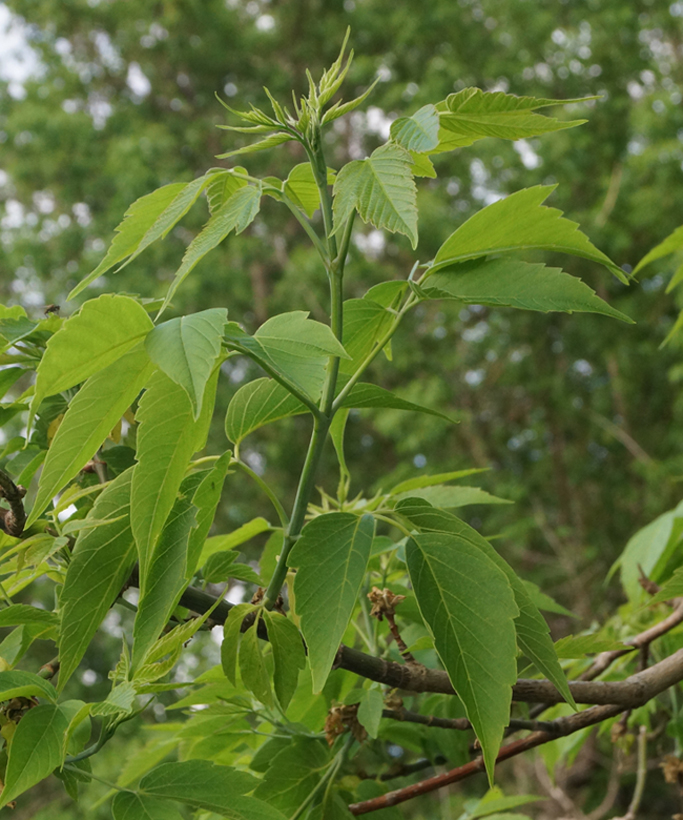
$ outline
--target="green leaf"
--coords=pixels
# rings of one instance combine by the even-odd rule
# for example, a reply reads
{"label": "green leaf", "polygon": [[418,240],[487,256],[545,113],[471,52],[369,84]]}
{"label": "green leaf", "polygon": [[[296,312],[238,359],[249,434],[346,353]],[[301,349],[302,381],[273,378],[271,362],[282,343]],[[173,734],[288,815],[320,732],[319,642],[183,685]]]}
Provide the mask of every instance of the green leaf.
{"label": "green leaf", "polygon": [[57,767],[61,765],[63,759],[62,754],[63,737],[68,727],[68,720],[57,705],[39,705],[27,711],[18,724],[11,743],[0,803],[0,807],[6,805],[28,789],[45,778]]}
{"label": "green leaf", "polygon": [[320,692],[326,680],[357,600],[365,572],[374,535],[374,519],[368,515],[358,517],[350,513],[328,513],[317,517],[306,525],[289,556],[288,565],[298,569],[294,582],[297,615],[301,618],[301,627],[308,649],[314,693]]}
{"label": "green leaf", "polygon": [[247,175],[246,169],[238,166],[232,169],[209,169],[210,180],[206,188],[206,195],[210,212],[213,216],[236,191],[248,185],[248,181],[239,175]]}
{"label": "green leaf", "polygon": [[352,299],[344,301],[343,334],[344,347],[351,359],[340,361],[340,373],[351,375],[357,370],[365,358],[372,352],[379,341],[389,328],[394,320],[395,315],[383,306],[367,298],[361,299]]}
{"label": "green leaf", "polygon": [[418,498],[426,500],[435,507],[446,509],[460,507],[475,504],[509,504],[513,502],[490,494],[478,487],[439,485],[412,489],[396,494],[397,499]]}
{"label": "green leaf", "polygon": [[77,539],[67,571],[60,599],[61,620],[59,645],[60,653],[59,687],[61,691],[81,660],[93,636],[119,594],[135,563],[137,556],[129,519],[131,483],[133,470],[129,468],[108,485],[99,496],[89,515],[93,519],[110,522],[95,528],[83,530]]}
{"label": "green leaf", "polygon": [[400,117],[391,124],[390,131],[391,139],[407,150],[419,153],[428,152],[436,148],[439,142],[439,113],[434,105],[429,104],[422,107],[410,117]]}
{"label": "green leaf", "polygon": [[424,531],[447,532],[453,534],[459,540],[479,549],[505,574],[512,589],[519,612],[515,625],[519,647],[524,653],[547,678],[551,680],[568,703],[574,707],[574,701],[565,676],[559,664],[547,624],[532,600],[524,583],[490,543],[475,530],[460,519],[450,513],[432,508],[422,500],[410,499],[398,503],[396,510],[412,523]]}
{"label": "green leaf", "polygon": [[264,610],[263,613],[273,654],[274,668],[274,689],[281,707],[285,712],[297,687],[299,672],[306,664],[306,657],[302,637],[298,630],[292,621],[280,614]]}
{"label": "green leaf", "polygon": [[262,800],[266,801],[284,813],[289,817],[296,811],[316,786],[329,763],[329,753],[319,741],[309,739],[295,738],[287,747],[273,756],[263,779],[256,790],[255,795]]}
{"label": "green leaf", "polygon": [[115,794],[112,804],[112,814],[113,820],[182,820],[182,816],[173,804],[133,792],[120,791]]}
{"label": "green leaf", "polygon": [[256,698],[268,707],[273,707],[273,699],[269,675],[264,659],[258,637],[257,631],[259,614],[252,626],[243,633],[239,649],[239,664],[241,680],[244,685]]}
{"label": "green leaf", "polygon": [[269,149],[290,141],[294,139],[291,135],[283,132],[279,132],[271,135],[262,140],[250,144],[238,149],[217,155],[216,158],[221,159],[226,159],[234,156],[258,152]]}
{"label": "green leaf", "polygon": [[619,641],[602,637],[599,635],[579,635],[577,636],[567,636],[559,640],[555,644],[555,650],[558,658],[569,659],[583,658],[588,654],[596,654],[606,651],[622,650],[627,648],[624,644]]}
{"label": "green leaf", "polygon": [[598,297],[593,290],[580,279],[564,272],[560,269],[547,267],[541,263],[530,264],[519,260],[504,257],[495,259],[473,260],[443,269],[429,277],[424,284],[423,290],[429,298],[453,298],[468,304],[479,304],[497,307],[508,307],[545,312],[555,311],[600,313],[633,325],[634,321]]}
{"label": "green leaf", "polygon": [[131,522],[139,554],[141,582],[143,587],[157,541],[174,503],[191,456],[198,449],[196,440],[198,423],[194,421],[192,407],[186,392],[163,373],[156,372],[140,401],[137,417],[140,423],[137,436],[138,449],[137,453],[138,463],[134,469],[131,497]]}
{"label": "green leaf", "polygon": [[226,201],[216,210],[200,232],[187,247],[179,268],[168,290],[159,314],[163,313],[169,305],[177,289],[202,258],[224,241],[234,229],[236,235],[241,233],[256,217],[260,209],[262,190],[260,185],[249,185],[245,187],[238,187]]}
{"label": "green leaf", "polygon": [[73,299],[91,283],[135,251],[148,231],[153,226],[157,219],[183,190],[187,186],[184,182],[164,186],[149,194],[142,197],[130,205],[124,216],[124,220],[117,226],[115,235],[105,257],[96,268],[69,293],[67,300]]}
{"label": "green leaf", "polygon": [[[476,820],[479,818],[488,817],[501,811],[503,811],[543,799],[535,795],[517,795],[505,796],[499,788],[494,787],[476,804],[474,808],[467,812],[466,816],[467,820]],[[520,815],[498,815],[502,817],[523,817]]]}
{"label": "green leaf", "polygon": [[433,179],[437,177],[437,173],[431,160],[427,154],[419,154],[413,151],[410,152],[413,163],[411,167],[411,172],[414,177],[425,178],[429,178]]}
{"label": "green leaf", "polygon": [[221,646],[221,664],[224,674],[232,684],[236,685],[236,665],[242,625],[245,617],[256,609],[256,605],[246,603],[237,605],[230,610],[229,615],[224,625],[223,640]]}
{"label": "green leaf", "polygon": [[242,796],[257,786],[258,780],[247,773],[202,760],[190,760],[182,762],[164,763],[149,772],[140,782],[140,789],[151,796],[180,801],[193,807],[214,811],[231,820],[286,820],[280,812],[257,799]]}
{"label": "green leaf", "polygon": [[130,680],[113,687],[105,700],[99,703],[91,705],[91,714],[94,716],[110,716],[119,717],[132,714],[136,705],[136,696],[137,692],[135,683],[131,681]]}
{"label": "green leaf", "polygon": [[187,557],[188,543],[191,531],[196,524],[196,510],[192,498],[204,475],[200,473],[191,475],[184,479],[179,489],[180,496],[175,502],[150,559],[145,579],[141,584],[140,597],[134,625],[133,670],[138,670],[148,651],[168,622],[187,583]]}
{"label": "green leaf", "polygon": [[487,137],[494,137],[512,140],[536,136],[546,133],[582,125],[586,120],[562,121],[533,113],[536,109],[557,105],[581,102],[591,98],[568,100],[535,99],[531,97],[519,97],[501,92],[484,92],[477,88],[467,88],[455,94],[451,94],[444,103],[437,105],[440,111],[441,139],[436,151],[446,151],[470,145],[476,140]]}
{"label": "green leaf", "polygon": [[13,604],[0,611],[0,627],[13,626],[21,624],[43,624],[47,626],[55,626],[59,624],[59,618],[55,612],[43,610],[33,606],[22,604]]}
{"label": "green leaf", "polygon": [[53,685],[48,681],[35,674],[18,670],[0,672],[0,700],[6,701],[19,697],[31,697],[35,696],[44,697],[52,701],[57,701],[57,693]]}
{"label": "green leaf", "polygon": [[34,397],[31,403],[32,412],[36,411],[44,397],[53,395],[79,384],[117,360],[145,337],[153,325],[145,309],[135,300],[123,295],[107,294],[84,303],[76,314],[69,318],[49,340],[44,354],[38,367]]}
{"label": "green leaf", "polygon": [[634,276],[644,267],[654,261],[682,249],[683,247],[683,225],[672,232],[672,233],[645,255],[636,266],[633,272]]}
{"label": "green leaf", "polygon": [[493,779],[495,761],[509,718],[512,688],[517,676],[516,659],[517,650],[514,620],[520,613],[507,577],[480,548],[450,533],[436,532],[414,535],[406,545],[406,559],[410,577],[421,613],[434,638],[435,647],[481,743],[489,781]]}
{"label": "green leaf", "polygon": [[[482,209],[456,230],[439,249],[427,276],[455,263],[483,257],[493,253],[503,253],[528,249],[537,249],[566,253],[585,258],[603,265],[624,283],[628,281],[621,269],[593,245],[587,237],[578,230],[578,224],[563,218],[560,210],[541,205],[557,185],[537,186],[519,191]],[[428,286],[429,279],[425,277],[422,284]]]}
{"label": "green leaf", "polygon": [[320,206],[320,195],[310,161],[295,166],[290,172],[285,183],[284,191],[288,198],[301,208],[310,219]]}
{"label": "green leaf", "polygon": [[369,222],[377,228],[405,234],[410,240],[414,249],[417,244],[417,190],[411,173],[412,157],[403,147],[389,143],[377,148],[368,159],[351,161],[340,170],[334,185],[334,220],[335,232],[341,229],[355,208],[365,223]]}
{"label": "green leaf", "polygon": [[363,695],[360,701],[357,716],[359,722],[366,730],[371,738],[376,739],[378,735],[380,722],[384,705],[384,699],[381,691],[375,688],[363,690]]}
{"label": "green leaf", "polygon": [[308,412],[307,408],[283,386],[273,379],[260,378],[243,385],[235,394],[229,403],[225,423],[226,437],[237,446],[250,433],[274,421]]}
{"label": "green leaf", "polygon": [[342,407],[347,407],[360,409],[367,408],[384,408],[404,410],[414,412],[419,412],[435,416],[444,419],[450,423],[454,423],[453,419],[443,413],[403,399],[377,385],[366,383],[361,383],[355,385],[342,403]]}
{"label": "green leaf", "polygon": [[683,596],[683,567],[679,567],[674,572],[671,578],[664,584],[660,590],[649,602],[651,605],[656,603],[665,602],[674,598]]}
{"label": "green leaf", "polygon": [[555,601],[554,599],[541,591],[537,585],[525,579],[523,583],[526,590],[535,606],[540,610],[560,614],[572,618],[578,617],[568,609]]}
{"label": "green leaf", "polygon": [[204,566],[202,573],[204,580],[209,583],[224,583],[230,578],[242,580],[257,585],[262,585],[263,581],[249,565],[235,562],[239,554],[232,550],[213,553]]}
{"label": "green leaf", "polygon": [[136,398],[152,374],[154,368],[142,344],[138,345],[104,369],[91,376],[71,402],[49,449],[43,469],[35,502],[26,524],[27,528],[38,519],[52,498],[64,488],[93,456],[125,412]]}
{"label": "green leaf", "polygon": [[443,484],[449,481],[455,480],[475,474],[486,472],[488,468],[470,468],[467,469],[434,475],[425,475],[406,480],[393,487],[389,492],[390,495],[394,495],[411,490]]}
{"label": "green leaf", "polygon": [[206,562],[213,554],[224,551],[234,549],[259,534],[273,529],[266,519],[258,517],[243,525],[229,534],[215,536],[206,540],[203,545],[202,551],[199,559],[198,566],[204,566]]}
{"label": "green leaf", "polygon": [[221,497],[224,484],[232,456],[229,450],[217,460],[211,470],[206,472],[193,497],[192,502],[197,509],[196,516],[196,525],[191,532],[187,552],[186,580],[190,580],[199,565],[199,561]]}
{"label": "green leaf", "polygon": [[20,367],[8,367],[0,371],[0,398],[4,398],[8,391],[13,385],[26,371]]}
{"label": "green leaf", "polygon": [[227,310],[223,308],[214,308],[208,310],[172,319],[155,327],[145,340],[145,348],[152,361],[171,379],[185,390],[192,404],[195,421],[199,415],[206,386],[218,358],[221,354],[221,344],[225,325],[227,321]]}

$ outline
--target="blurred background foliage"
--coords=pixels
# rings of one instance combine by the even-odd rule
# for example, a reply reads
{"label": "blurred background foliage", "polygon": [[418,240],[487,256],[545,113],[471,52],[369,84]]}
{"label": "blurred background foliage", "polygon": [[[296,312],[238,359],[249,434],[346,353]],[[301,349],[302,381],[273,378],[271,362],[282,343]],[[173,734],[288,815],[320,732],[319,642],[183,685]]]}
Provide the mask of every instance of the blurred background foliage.
{"label": "blurred background foliage", "polygon": [[[329,165],[365,156],[387,135],[391,119],[468,86],[547,98],[598,97],[558,112],[556,116],[589,120],[580,128],[513,144],[490,140],[437,159],[438,180],[420,182],[420,260],[430,260],[441,242],[472,213],[502,195],[535,184],[559,183],[550,203],[578,222],[593,241],[627,271],[683,219],[683,2],[603,0],[435,0],[420,4],[380,0],[137,0],[10,0],[0,5],[5,47],[0,63],[0,302],[23,305],[36,318],[53,302],[68,316],[78,305],[64,302],[67,292],[99,262],[127,205],[158,186],[198,176],[242,139],[216,128],[229,117],[214,95],[239,108],[266,103],[262,85],[285,102],[292,88],[303,92],[306,66],[316,75],[335,58],[346,26],[357,55],[344,91],[348,100],[380,76],[367,108],[338,122],[330,135]],[[553,615],[555,638],[605,617],[623,600],[616,584],[604,588],[604,575],[633,532],[680,500],[683,446],[680,352],[673,343],[658,351],[678,312],[665,288],[676,259],[649,266],[642,282],[627,288],[587,261],[563,258],[549,260],[586,280],[602,297],[637,321],[634,327],[592,315],[529,314],[440,303],[420,307],[407,321],[393,344],[393,361],[376,363],[371,379],[460,419],[457,426],[394,411],[353,413],[347,435],[348,460],[355,466],[352,491],[370,493],[389,480],[474,466],[492,468],[480,481],[487,490],[516,501],[514,506],[464,509],[463,516],[486,535],[501,533],[500,548],[516,569],[578,615],[579,621]],[[272,201],[250,228],[205,258],[175,297],[175,309],[184,313],[221,305],[250,331],[276,312],[304,307],[320,320],[326,301],[326,281],[299,225]],[[98,280],[79,300],[111,289],[157,297],[167,288],[186,246],[208,217],[200,202],[166,243],[155,245],[121,273]],[[299,417],[266,428],[250,438],[243,456],[291,501],[308,433],[308,420]],[[373,283],[406,276],[414,258],[406,239],[367,228],[358,220],[346,295],[359,297]],[[216,531],[229,532],[257,515],[273,517],[266,501],[241,480],[228,483]],[[225,366],[210,453],[226,449],[222,412],[238,386],[258,374],[252,364],[232,358]],[[83,686],[99,686],[118,652],[119,622],[90,651]],[[283,178],[302,157],[292,145],[239,160],[250,170]],[[35,805],[13,817],[99,817],[99,813]],[[332,452],[318,479],[330,491],[337,485]],[[103,754],[115,765],[124,745],[111,745]],[[246,557],[255,557],[263,544],[256,539]],[[416,803],[404,816],[424,817]]]}

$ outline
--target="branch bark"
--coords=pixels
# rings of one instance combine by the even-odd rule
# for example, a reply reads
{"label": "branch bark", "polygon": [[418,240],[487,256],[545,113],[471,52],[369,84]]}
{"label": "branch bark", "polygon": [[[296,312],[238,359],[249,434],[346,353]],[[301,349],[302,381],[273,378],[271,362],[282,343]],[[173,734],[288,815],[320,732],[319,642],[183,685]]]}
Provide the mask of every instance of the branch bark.
{"label": "branch bark", "polygon": [[0,528],[9,535],[13,537],[20,537],[23,532],[26,519],[26,514],[24,508],[23,499],[26,493],[25,488],[15,484],[11,478],[4,471],[0,470],[0,497],[4,497],[8,502],[10,510],[0,510]]}

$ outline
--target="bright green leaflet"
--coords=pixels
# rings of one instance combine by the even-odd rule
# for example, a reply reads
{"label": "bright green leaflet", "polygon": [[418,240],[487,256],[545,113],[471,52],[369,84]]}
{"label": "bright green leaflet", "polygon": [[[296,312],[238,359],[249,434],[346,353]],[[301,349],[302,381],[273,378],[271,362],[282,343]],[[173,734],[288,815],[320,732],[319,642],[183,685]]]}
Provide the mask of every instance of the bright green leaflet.
{"label": "bright green leaflet", "polygon": [[113,363],[145,337],[154,326],[147,313],[139,303],[127,296],[111,294],[105,294],[96,299],[85,302],[76,314],[63,324],[60,330],[49,339],[46,350],[37,369],[35,392],[31,405],[32,411],[36,411],[44,397],[56,394],[81,383],[95,373]]}
{"label": "bright green leaflet", "polygon": [[637,265],[633,271],[634,275],[647,265],[654,261],[677,251],[683,248],[683,225],[672,232],[672,233],[650,251]]}
{"label": "bright green leaflet", "polygon": [[410,117],[400,117],[391,124],[390,133],[392,140],[408,150],[420,153],[432,151],[436,148],[439,142],[439,113],[434,105],[429,104],[422,107]]}
{"label": "bright green leaflet", "polygon": [[400,500],[408,498],[422,498],[434,506],[446,509],[460,507],[475,504],[508,504],[513,502],[492,495],[478,487],[437,485],[428,487],[411,489],[397,494],[396,497]]}
{"label": "bright green leaflet", "polygon": [[186,579],[189,581],[195,573],[207,536],[212,524],[220,499],[231,459],[231,454],[226,451],[215,463],[212,469],[205,474],[192,499],[193,505],[197,508],[196,517],[196,525],[190,533],[187,551],[186,568]]}
{"label": "bright green leaflet", "polygon": [[481,549],[449,533],[438,532],[415,535],[407,542],[406,559],[410,577],[421,613],[434,638],[435,647],[456,691],[461,699],[481,745],[489,781],[492,782],[495,760],[509,719],[512,688],[517,679],[515,618],[520,614],[507,577]]}
{"label": "bright green leaflet", "polygon": [[587,635],[567,636],[559,640],[555,644],[555,650],[558,658],[568,659],[582,658],[586,655],[597,654],[604,651],[622,650],[626,648],[624,644],[618,641],[611,639],[602,637],[599,634],[595,635]]}
{"label": "bright green leaflet", "polygon": [[662,602],[678,597],[683,596],[683,567],[679,567],[674,572],[671,578],[663,585],[661,589],[649,602],[650,605]]}
{"label": "bright green leaflet", "polygon": [[257,606],[250,604],[239,604],[231,609],[228,617],[224,625],[223,641],[221,647],[221,664],[224,674],[234,686],[236,682],[236,665],[242,625],[245,616],[254,611]]}
{"label": "bright green leaflet", "polygon": [[[288,198],[298,206],[311,218],[320,206],[320,196],[310,161],[295,166],[290,172],[285,183],[284,192]],[[328,171],[328,181],[333,182],[334,177],[330,178]]]}
{"label": "bright green leaflet", "polygon": [[62,689],[78,665],[101,622],[118,596],[134,565],[137,555],[129,518],[131,484],[133,471],[132,467],[116,478],[99,496],[90,514],[95,519],[112,522],[99,527],[84,530],[77,539],[72,558],[68,567],[60,602],[61,612],[59,689]]}
{"label": "bright green leaflet", "polygon": [[308,412],[306,407],[284,387],[273,379],[261,378],[250,382],[240,388],[233,397],[228,407],[225,423],[226,437],[238,446],[249,433],[263,426],[280,419]]}
{"label": "bright green leaflet", "polygon": [[442,269],[428,278],[423,289],[432,298],[452,298],[470,304],[483,304],[498,307],[509,307],[546,312],[553,311],[599,313],[632,324],[634,321],[599,298],[592,289],[578,278],[565,273],[561,269],[547,267],[540,263],[532,264],[509,258],[498,258],[485,260],[474,260]]}
{"label": "bright green leaflet", "polygon": [[306,664],[306,658],[302,638],[298,630],[292,621],[280,614],[264,610],[263,615],[266,625],[273,655],[274,667],[274,689],[281,707],[285,711],[297,687],[299,672]]}
{"label": "bright green leaflet", "polygon": [[[473,820],[484,817],[529,803],[543,799],[535,795],[521,795],[505,796],[499,788],[493,787],[467,814],[467,820]],[[517,817],[521,815],[513,815]]]}
{"label": "bright green leaflet", "polygon": [[[604,254],[596,248],[584,234],[578,230],[578,224],[562,217],[562,211],[541,205],[557,186],[551,185],[524,189],[486,207],[470,218],[450,236],[438,251],[433,264],[426,276],[454,263],[498,253],[517,251],[527,249],[537,249],[567,253],[589,259],[605,266],[623,282],[628,282],[623,271]],[[425,277],[423,285],[429,280]]]}
{"label": "bright green leaflet", "polygon": [[0,399],[5,397],[6,393],[24,372],[23,368],[17,367],[9,367],[0,371]]}
{"label": "bright green leaflet", "polygon": [[273,756],[263,779],[255,793],[258,798],[266,800],[289,817],[304,801],[318,782],[329,762],[329,754],[322,744],[318,741],[299,738],[289,743],[287,747]]}
{"label": "bright green leaflet", "polygon": [[389,328],[394,319],[394,315],[383,306],[367,298],[345,300],[344,305],[343,330],[344,347],[351,358],[340,362],[340,373],[351,375],[356,371],[365,358],[375,347],[378,341]]}
{"label": "bright green leaflet", "polygon": [[20,604],[13,604],[4,609],[0,610],[0,627],[11,626],[30,623],[41,624],[48,626],[53,626],[58,625],[59,621],[57,613],[36,608],[35,606]]}
{"label": "bright green leaflet", "polygon": [[38,518],[53,497],[67,485],[93,456],[152,375],[154,367],[140,342],[136,347],[104,369],[90,377],[72,401],[57,432],[46,457],[35,503],[27,521],[27,528]]}
{"label": "bright green leaflet", "polygon": [[161,372],[156,372],[140,402],[137,417],[140,423],[137,439],[138,448],[137,455],[138,463],[134,469],[132,488],[131,523],[139,554],[141,581],[144,592],[145,579],[159,536],[172,507],[190,459],[196,448],[196,426],[190,401],[185,391]]}
{"label": "bright green leaflet", "polygon": [[402,482],[392,488],[388,493],[394,495],[411,490],[443,484],[447,482],[483,472],[486,472],[487,468],[468,468],[468,469],[433,475],[419,476]]}
{"label": "bright green leaflet", "polygon": [[17,697],[30,697],[35,696],[44,697],[55,702],[57,698],[57,692],[51,683],[32,673],[18,670],[0,671],[0,697],[4,702]]}
{"label": "bright green leaflet", "polygon": [[298,569],[294,583],[297,613],[301,620],[301,627],[308,649],[314,693],[320,692],[326,681],[343,635],[348,624],[360,590],[368,561],[374,532],[374,519],[368,515],[360,517],[347,513],[329,513],[313,519],[304,529],[289,556],[289,565]]}
{"label": "bright green leaflet", "polygon": [[139,794],[132,792],[117,792],[112,802],[112,814],[113,820],[182,820],[182,817],[175,806],[165,801],[161,801],[143,794]]}
{"label": "bright green leaflet", "polygon": [[124,220],[117,226],[115,235],[105,257],[96,268],[69,293],[67,300],[73,299],[91,283],[135,251],[145,235],[158,218],[185,187],[186,183],[174,183],[158,189],[150,194],[143,196],[130,205],[124,216]]}
{"label": "bright green leaflet", "polygon": [[218,209],[212,212],[211,218],[186,249],[181,264],[166,295],[160,314],[167,308],[179,286],[204,256],[220,244],[234,230],[239,235],[256,217],[259,211],[262,193],[261,185],[238,187]]}
{"label": "bright green leaflet", "polygon": [[247,180],[239,176],[240,173],[246,175],[247,173],[246,169],[237,166],[236,168],[227,170],[222,168],[218,169],[211,169],[211,175],[210,180],[206,188],[206,195],[210,213],[211,215],[215,214],[236,191],[248,185]]}
{"label": "bright green leaflet", "polygon": [[207,382],[221,353],[221,343],[225,324],[227,320],[227,308],[214,308],[189,315],[172,319],[155,327],[145,340],[145,347],[152,361],[171,379],[185,390],[192,404],[195,420],[199,416]]}
{"label": "bright green leaflet", "polygon": [[439,417],[453,424],[453,419],[443,413],[403,399],[377,385],[366,383],[361,383],[355,385],[342,403],[343,407],[362,409],[367,408],[383,408],[404,410],[414,412],[419,412]]}
{"label": "bright green leaflet", "polygon": [[265,532],[271,529],[270,523],[262,517],[258,517],[247,523],[230,533],[211,537],[204,542],[198,563],[198,566],[202,567],[212,555],[219,552],[233,549],[249,540],[260,533]]}
{"label": "bright green leaflet", "polygon": [[363,690],[357,715],[358,720],[368,733],[369,736],[374,739],[378,737],[379,727],[384,705],[384,698],[380,690],[376,688],[372,688]]}
{"label": "bright green leaflet", "polygon": [[68,727],[68,720],[57,705],[39,705],[26,712],[18,724],[12,740],[0,803],[0,807],[6,805],[28,789],[46,777],[62,763],[62,751],[63,737]]}
{"label": "bright green leaflet", "polygon": [[519,612],[515,625],[520,648],[544,675],[551,680],[568,703],[575,705],[565,675],[558,662],[556,653],[550,637],[547,624],[531,598],[524,583],[490,543],[475,530],[460,519],[448,512],[431,507],[422,500],[413,499],[400,502],[395,509],[423,531],[448,532],[480,550],[505,574],[512,589]]}
{"label": "bright green leaflet", "polygon": [[340,231],[355,208],[365,223],[369,222],[377,228],[405,234],[410,239],[413,249],[417,246],[418,237],[417,214],[417,190],[411,173],[412,159],[408,151],[398,145],[388,143],[376,149],[368,159],[350,162],[341,169],[334,184],[334,220],[335,232]]}
{"label": "bright green leaflet", "polygon": [[239,662],[240,674],[243,684],[256,698],[267,706],[273,707],[273,699],[270,678],[260,646],[257,632],[258,616],[256,622],[243,633],[239,649]]}

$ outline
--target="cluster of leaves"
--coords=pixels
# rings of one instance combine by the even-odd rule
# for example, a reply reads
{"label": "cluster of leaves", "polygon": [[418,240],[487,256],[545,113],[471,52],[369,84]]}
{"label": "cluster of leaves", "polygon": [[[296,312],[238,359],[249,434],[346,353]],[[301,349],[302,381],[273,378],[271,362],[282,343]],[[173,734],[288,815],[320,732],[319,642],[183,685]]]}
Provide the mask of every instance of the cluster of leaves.
{"label": "cluster of leaves", "polygon": [[[28,486],[40,470],[24,537],[2,537],[3,589],[8,602],[44,575],[55,581],[56,603],[52,613],[14,602],[0,612],[0,624],[17,628],[0,647],[7,669],[0,673],[3,700],[23,699],[19,715],[6,710],[4,805],[56,769],[72,795],[89,772],[89,759],[147,703],[140,699],[191,686],[175,708],[209,707],[169,728],[163,744],[153,743],[133,778],[127,769],[112,804],[114,818],[174,817],[168,799],[232,818],[344,817],[347,803],[382,789],[380,782],[342,779],[350,756],[366,755],[376,766],[387,762],[386,743],[393,741],[457,760],[467,749],[422,733],[402,738],[381,722],[385,699],[378,686],[333,669],[339,645],[360,640],[376,655],[394,652],[367,619],[366,591],[376,582],[402,594],[401,626],[421,662],[443,665],[458,695],[424,698],[420,708],[468,717],[481,745],[489,777],[510,715],[512,689],[522,657],[574,704],[540,608],[549,602],[521,580],[488,540],[450,511],[474,503],[502,503],[481,489],[452,483],[475,470],[410,479],[370,497],[348,498],[349,472],[344,455],[344,431],[351,408],[384,408],[435,413],[361,379],[374,359],[386,353],[403,317],[418,304],[436,299],[537,311],[592,312],[630,322],[574,276],[522,257],[530,250],[571,254],[602,265],[625,283],[626,275],[559,211],[543,205],[553,186],[530,187],[484,208],[453,231],[430,262],[416,263],[408,275],[373,286],[361,299],[344,299],[343,278],[355,217],[418,244],[417,180],[437,175],[429,156],[471,145],[481,138],[519,139],[578,125],[535,113],[560,102],[467,89],[393,122],[388,143],[334,172],[324,158],[323,128],[365,100],[331,104],[350,65],[340,57],[294,106],[294,114],[271,97],[272,115],[254,108],[236,113],[246,124],[229,128],[264,138],[224,157],[248,154],[296,140],[309,158],[283,179],[252,177],[244,167],[214,168],[191,182],[167,185],[131,205],[103,261],[71,294],[72,299],[104,272],[129,264],[152,243],[168,235],[204,192],[211,216],[191,244],[163,301],[147,301],[119,292],[87,301],[68,319],[30,320],[20,307],[0,307],[1,385],[6,393],[29,370],[36,376],[23,393],[2,407],[3,420],[25,412],[28,432],[5,443],[1,463],[17,484]],[[255,219],[265,195],[291,210],[314,245],[330,285],[330,325],[297,310],[273,316],[250,335],[221,307],[160,321],[195,264],[233,232],[240,233]],[[310,414],[314,428],[290,514],[272,489],[239,456],[240,443],[263,426],[297,414]],[[130,646],[127,640],[104,702],[57,701],[105,617],[128,583],[139,588]],[[220,595],[210,607],[198,607],[196,583],[230,583],[231,578],[261,586],[252,603],[234,606],[225,622],[220,667],[192,682],[169,680],[188,640],[225,616]],[[235,532],[208,537],[224,487],[238,473],[254,479],[273,504],[278,526],[258,517]],[[223,363],[236,355],[248,357],[267,374],[239,388],[228,408],[224,430],[234,449],[203,456]],[[35,639],[57,643],[60,666],[57,690],[41,676],[13,669]],[[323,492],[321,506],[311,503],[317,465],[328,436],[339,459],[340,480],[336,495]],[[330,706],[358,704],[349,738],[324,744],[321,730]],[[238,560],[237,548],[264,531],[270,533],[258,570]],[[468,817],[484,817],[515,805],[494,794],[468,810]],[[99,739],[89,746],[91,717],[100,721]],[[158,763],[176,748],[181,762]],[[286,584],[287,616],[279,596]]]}

